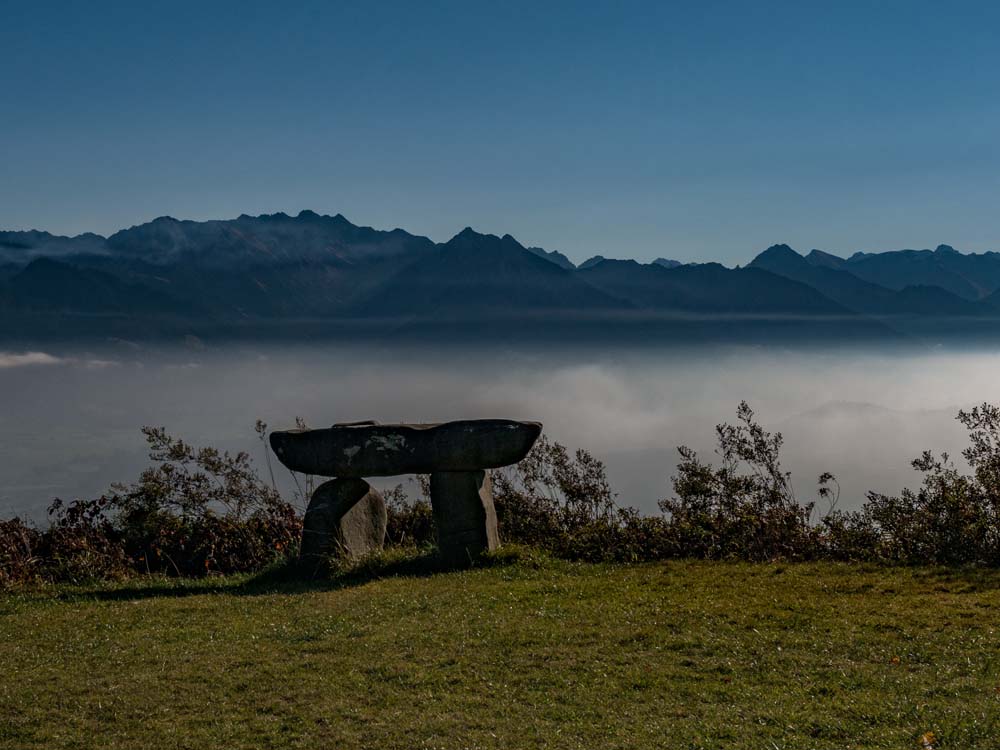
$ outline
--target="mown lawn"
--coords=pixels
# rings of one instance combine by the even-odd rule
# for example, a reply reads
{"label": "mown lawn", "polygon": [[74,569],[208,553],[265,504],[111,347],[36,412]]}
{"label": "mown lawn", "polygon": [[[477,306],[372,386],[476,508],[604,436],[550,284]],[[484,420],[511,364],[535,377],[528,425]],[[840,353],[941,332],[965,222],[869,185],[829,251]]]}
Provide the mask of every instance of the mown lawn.
{"label": "mown lawn", "polygon": [[1000,748],[1000,574],[814,564],[764,565],[682,562],[628,566],[600,566],[554,562],[521,553],[521,560],[463,572],[341,580],[314,585],[235,579],[188,584],[165,581],[92,590],[61,589],[0,596],[0,747],[23,748],[601,748]]}

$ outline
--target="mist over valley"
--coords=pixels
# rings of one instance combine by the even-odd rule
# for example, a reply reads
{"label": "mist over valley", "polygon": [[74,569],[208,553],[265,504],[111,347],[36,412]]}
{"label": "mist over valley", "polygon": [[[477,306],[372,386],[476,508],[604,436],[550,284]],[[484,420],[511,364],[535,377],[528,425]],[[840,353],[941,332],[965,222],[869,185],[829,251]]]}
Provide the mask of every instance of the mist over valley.
{"label": "mist over valley", "polygon": [[[418,422],[495,417],[541,420],[550,439],[590,451],[604,461],[620,502],[653,513],[658,499],[669,494],[679,445],[688,445],[712,460],[715,424],[733,420],[740,400],[748,401],[765,427],[785,434],[784,460],[801,502],[815,500],[815,480],[822,471],[834,472],[842,487],[840,508],[857,508],[868,490],[894,492],[919,479],[908,462],[926,448],[958,455],[967,438],[955,418],[956,409],[999,397],[996,373],[1000,355],[984,350],[841,348],[829,350],[782,347],[675,347],[655,352],[639,349],[494,349],[471,347],[429,352],[417,347],[388,348],[315,344],[290,346],[232,345],[215,348],[137,348],[120,345],[99,350],[68,349],[0,354],[0,386],[5,407],[0,413],[0,514],[23,514],[40,521],[51,498],[96,497],[114,482],[133,480],[148,462],[140,426],[155,425],[196,444],[251,452],[262,474],[266,475],[264,447],[252,430],[258,417],[274,428],[289,427],[297,415],[313,427],[363,419]],[[285,470],[275,471],[285,491],[292,486]]]}

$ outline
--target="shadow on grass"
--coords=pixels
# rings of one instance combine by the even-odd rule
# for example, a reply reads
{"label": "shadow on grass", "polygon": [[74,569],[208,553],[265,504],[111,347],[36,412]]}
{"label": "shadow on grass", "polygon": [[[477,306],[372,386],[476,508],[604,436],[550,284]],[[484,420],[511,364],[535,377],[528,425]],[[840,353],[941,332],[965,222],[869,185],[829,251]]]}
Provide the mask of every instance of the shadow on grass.
{"label": "shadow on grass", "polygon": [[973,566],[956,566],[954,567],[938,567],[919,569],[915,577],[928,582],[932,582],[941,590],[946,590],[952,593],[979,593],[993,591],[1000,589],[1000,569],[991,567]]}
{"label": "shadow on grass", "polygon": [[360,586],[386,578],[419,578],[462,570],[489,568],[514,564],[534,556],[515,546],[485,555],[465,567],[445,566],[434,548],[410,549],[390,549],[353,561],[336,561],[308,567],[298,561],[279,562],[253,576],[227,579],[180,579],[164,578],[142,582],[86,589],[75,589],[62,592],[59,598],[66,600],[122,601],[157,598],[173,598],[213,594],[252,596],[330,591]]}

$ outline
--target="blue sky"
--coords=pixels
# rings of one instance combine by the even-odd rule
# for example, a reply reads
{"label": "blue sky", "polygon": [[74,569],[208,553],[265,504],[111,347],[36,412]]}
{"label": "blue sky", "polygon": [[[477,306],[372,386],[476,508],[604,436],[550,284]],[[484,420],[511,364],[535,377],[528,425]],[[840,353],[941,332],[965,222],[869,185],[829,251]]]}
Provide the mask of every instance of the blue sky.
{"label": "blue sky", "polygon": [[162,215],[199,219],[307,208],[381,228],[401,227],[443,241],[467,225],[582,258],[595,254],[648,260],[658,256],[742,263],[773,242],[840,252],[934,246],[944,241],[966,250],[1000,249],[1000,5],[993,3],[866,2],[509,3],[28,3],[0,2],[0,228],[105,233]]}

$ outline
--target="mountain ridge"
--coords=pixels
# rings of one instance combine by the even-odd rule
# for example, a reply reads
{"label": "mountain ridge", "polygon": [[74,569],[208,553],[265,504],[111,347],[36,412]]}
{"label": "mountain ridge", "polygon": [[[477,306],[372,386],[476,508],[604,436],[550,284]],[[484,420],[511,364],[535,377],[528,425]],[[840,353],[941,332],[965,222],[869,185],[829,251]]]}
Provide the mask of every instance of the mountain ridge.
{"label": "mountain ridge", "polygon": [[660,257],[649,263],[596,256],[576,265],[563,253],[523,244],[509,234],[486,234],[467,227],[442,244],[398,228],[383,230],[354,224],[345,217],[303,210],[294,216],[282,212],[197,222],[165,216],[103,236],[88,233],[66,238],[38,230],[0,233],[0,306],[6,313],[0,336],[31,335],[36,321],[45,318],[48,329],[102,331],[92,317],[119,319],[118,330],[162,330],[150,321],[169,317],[179,328],[231,330],[295,329],[295,321],[313,320],[320,330],[377,329],[381,320],[401,331],[427,320],[438,330],[473,332],[486,321],[521,321],[524,336],[559,324],[565,336],[587,336],[598,329],[610,336],[671,337],[696,315],[718,322],[686,328],[683,336],[757,336],[765,325],[751,326],[749,320],[802,319],[795,335],[838,330],[857,332],[893,330],[894,335],[921,335],[921,321],[933,318],[962,320],[934,327],[935,335],[964,331],[975,320],[976,330],[991,332],[1000,310],[1000,253],[964,254],[945,244],[931,249],[853,254],[848,259],[815,248],[804,256],[785,244],[772,245],[744,266],[731,268],[715,262],[686,264]]}

